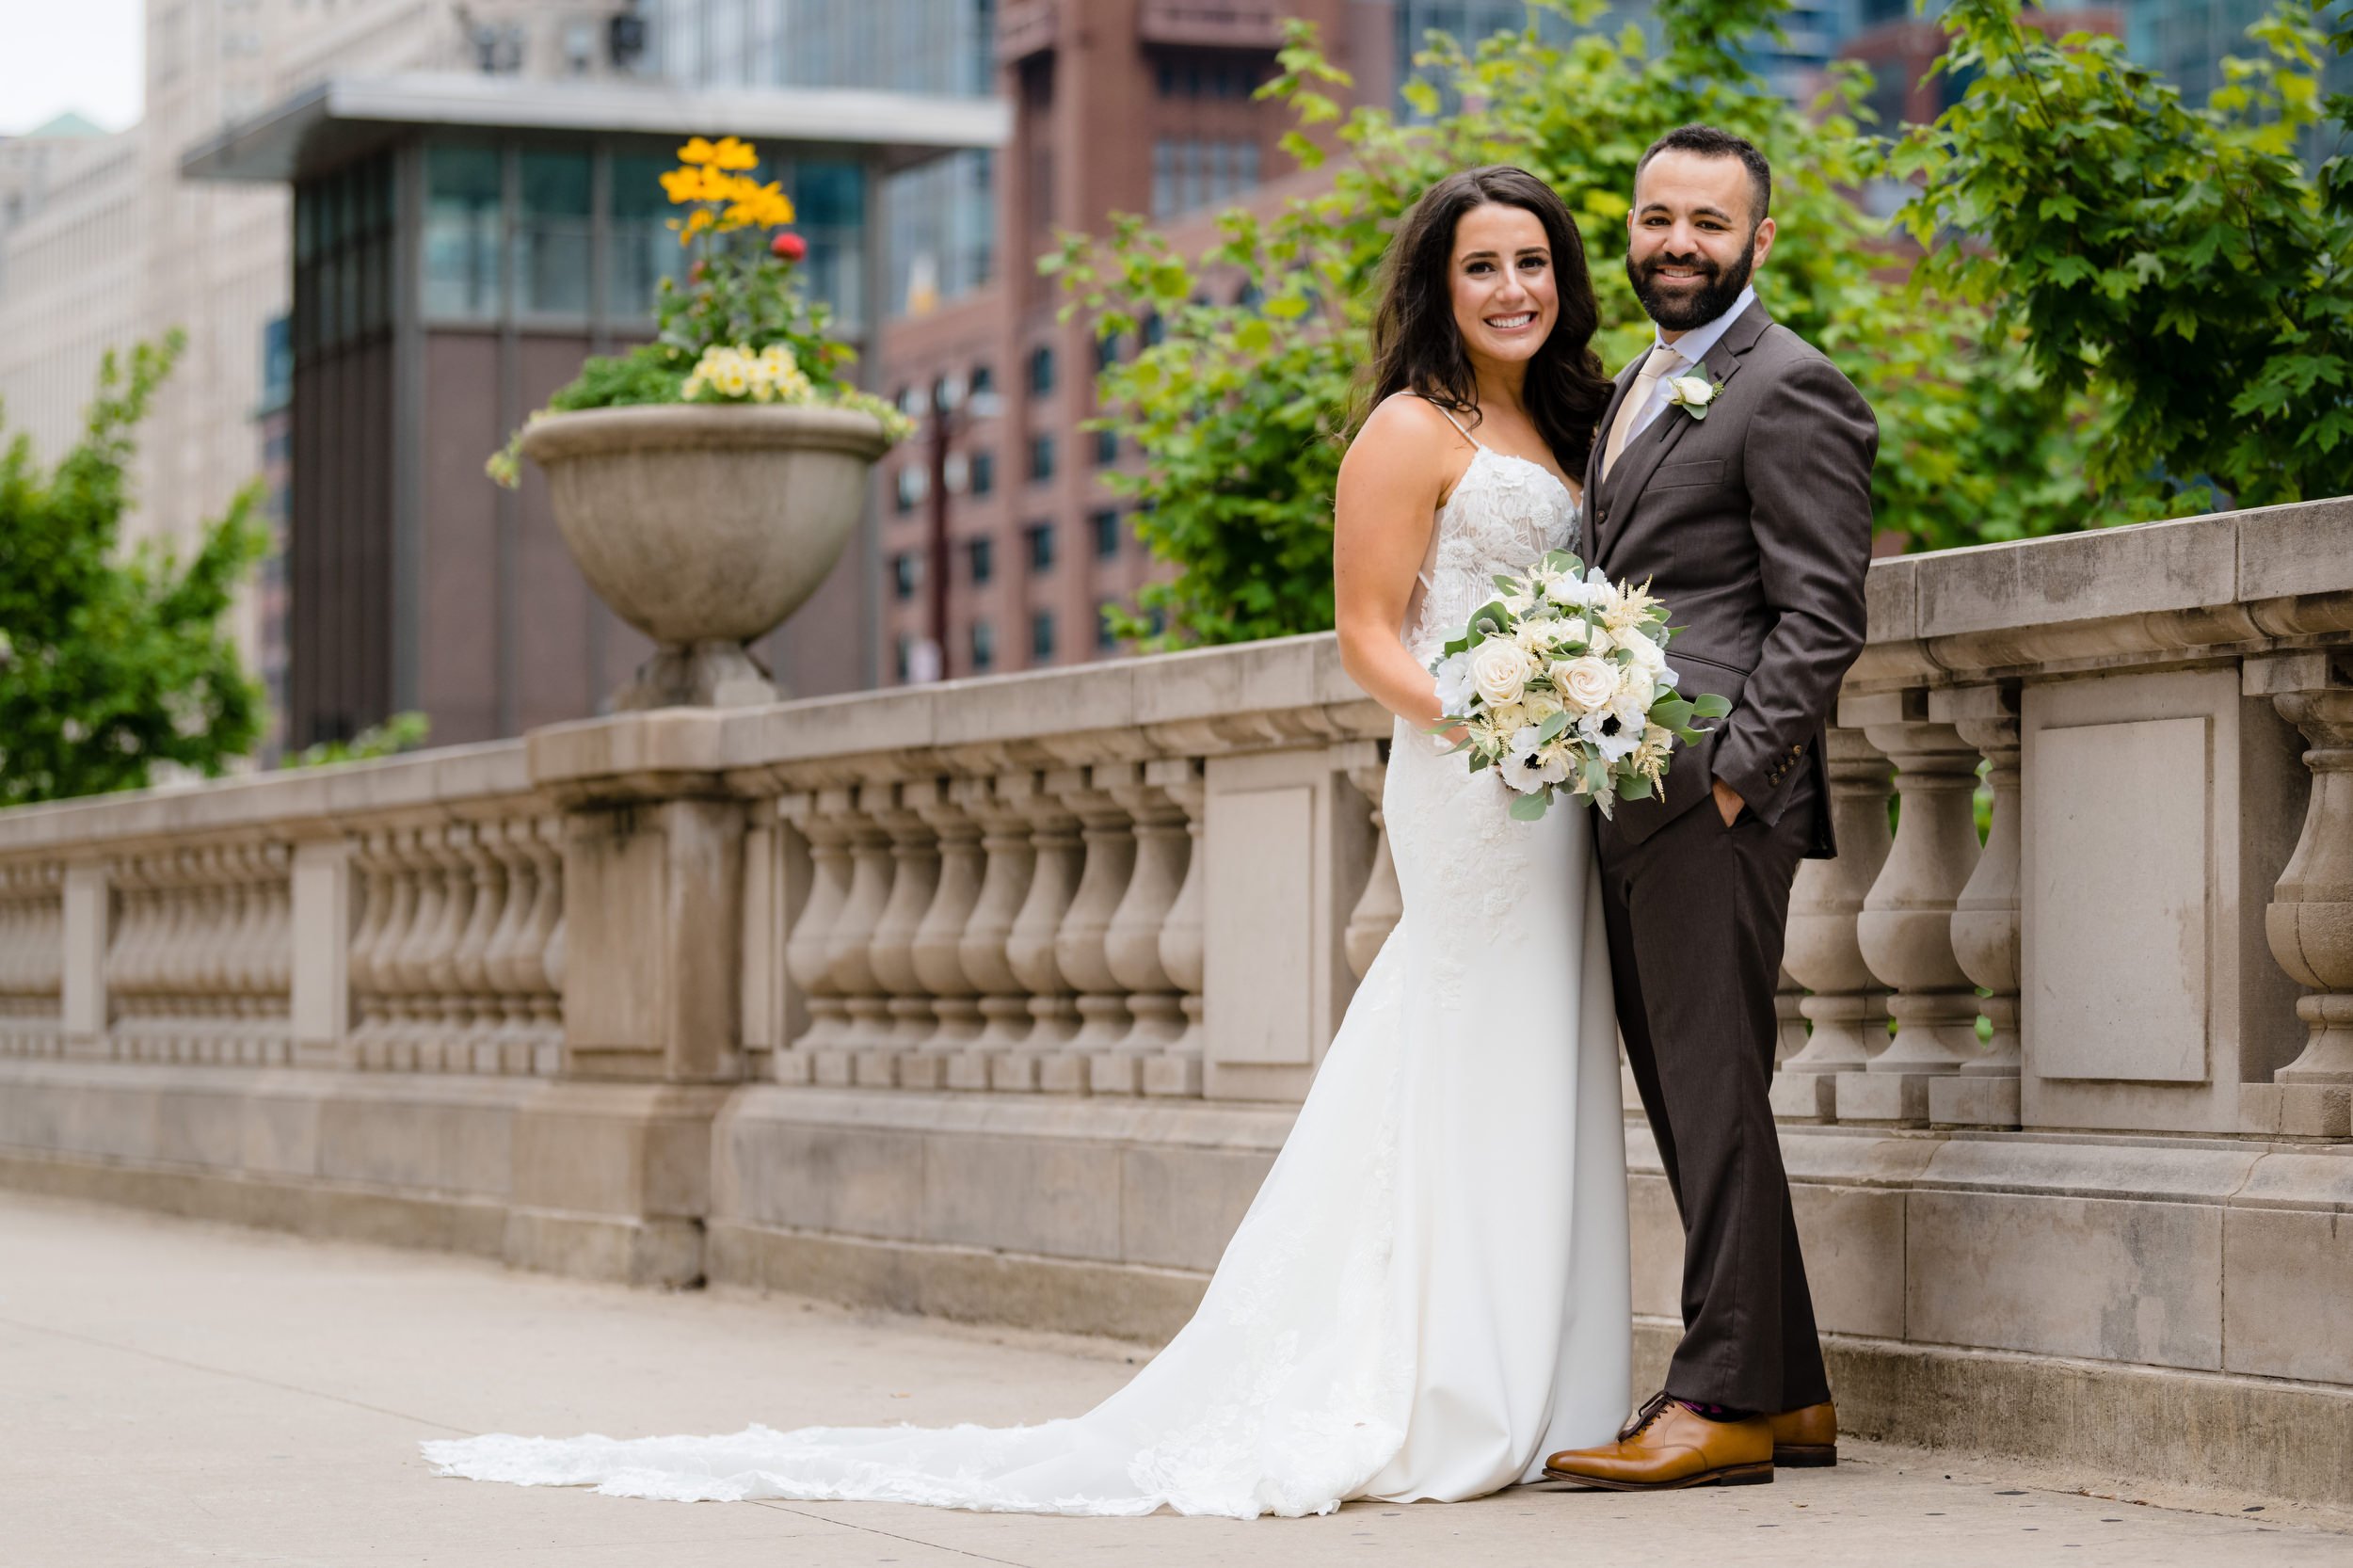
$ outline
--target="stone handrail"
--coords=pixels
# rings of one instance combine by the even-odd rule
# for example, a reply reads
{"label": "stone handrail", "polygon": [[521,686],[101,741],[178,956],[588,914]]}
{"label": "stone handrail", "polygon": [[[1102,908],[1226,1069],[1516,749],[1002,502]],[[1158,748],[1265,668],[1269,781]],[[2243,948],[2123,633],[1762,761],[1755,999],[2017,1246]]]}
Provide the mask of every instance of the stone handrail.
{"label": "stone handrail", "polygon": [[[555,725],[513,744],[0,813],[0,1051],[722,1084],[747,1079],[872,1089],[1294,1101],[1400,904],[1377,814],[1389,720],[1353,688],[1328,635],[745,710],[669,710]],[[1870,571],[1871,639],[1845,694],[1828,756],[1842,857],[1806,865],[1793,904],[1777,1109],[1798,1121],[2345,1137],[2353,1072],[2346,656],[2353,648],[2353,501],[2334,501],[1883,561]],[[1981,850],[1972,813],[1982,775],[1993,830]]]}

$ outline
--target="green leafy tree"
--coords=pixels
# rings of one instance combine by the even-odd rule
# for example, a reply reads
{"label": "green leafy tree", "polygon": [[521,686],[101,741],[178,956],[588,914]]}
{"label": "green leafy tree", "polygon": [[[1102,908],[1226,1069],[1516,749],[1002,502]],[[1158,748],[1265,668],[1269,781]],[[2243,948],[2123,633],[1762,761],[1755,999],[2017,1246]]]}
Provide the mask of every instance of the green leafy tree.
{"label": "green leafy tree", "polygon": [[[1441,116],[1442,92],[1426,79],[1405,89],[1426,123],[1405,123],[1383,108],[1342,111],[1332,93],[1348,79],[1317,50],[1312,29],[1295,24],[1265,95],[1287,100],[1301,121],[1285,145],[1305,166],[1325,164],[1316,127],[1337,139],[1329,189],[1263,220],[1239,209],[1221,217],[1222,243],[1195,262],[1176,256],[1140,218],[1116,218],[1106,243],[1072,235],[1045,262],[1106,336],[1157,323],[1160,342],[1106,369],[1097,385],[1106,422],[1134,434],[1148,459],[1144,472],[1112,480],[1144,503],[1138,533],[1179,575],[1139,595],[1166,627],[1155,643],[1234,641],[1329,627],[1331,499],[1384,250],[1400,216],[1434,180],[1466,166],[1513,162],[1552,184],[1579,220],[1602,309],[1601,355],[1613,367],[1638,354],[1652,331],[1625,275],[1625,219],[1637,160],[1657,135],[1690,120],[1718,124],[1753,139],[1774,163],[1777,243],[1760,287],[1776,317],[1823,348],[1866,393],[1882,424],[1876,500],[1881,527],[1929,547],[2150,515],[2146,493],[2090,494],[2073,427],[2041,396],[2020,405],[2012,393],[2040,380],[2011,334],[1988,332],[1989,312],[1906,292],[1886,230],[1850,199],[1883,165],[1854,106],[1865,78],[1849,67],[1808,112],[1789,105],[1744,62],[1746,42],[1776,32],[1783,0],[1661,0],[1657,50],[1635,29],[1547,41],[1535,24],[1465,50],[1437,34],[1417,60],[1465,111]],[[1240,274],[1246,304],[1205,303],[1207,280]],[[1544,0],[1581,27],[1599,18],[1597,0]],[[1113,613],[1123,635],[1144,636],[1146,622]]]}
{"label": "green leafy tree", "polygon": [[161,761],[213,776],[253,746],[260,728],[260,694],[219,623],[236,586],[265,548],[266,535],[256,520],[259,486],[242,490],[183,567],[168,552],[145,546],[125,555],[118,550],[133,431],[183,346],[176,331],[159,344],[138,344],[122,363],[107,355],[82,438],[48,475],[39,471],[27,438],[19,434],[0,458],[0,806],[142,787]]}
{"label": "green leafy tree", "polygon": [[2093,483],[2119,487],[2161,474],[2178,511],[2216,503],[2215,488],[2242,504],[2265,504],[2353,491],[2353,164],[2341,152],[2310,171],[2299,155],[2318,123],[2353,120],[2353,97],[2321,97],[2321,49],[2353,50],[2353,8],[2295,0],[2249,30],[2262,54],[2224,62],[2226,84],[2200,109],[2149,68],[2126,59],[2117,39],[2080,33],[2054,40],[2018,22],[2016,0],[1955,0],[1941,19],[1955,38],[1940,68],[1977,73],[1968,93],[1929,125],[1913,129],[1894,154],[1893,168],[1922,182],[1901,220],[1929,253],[1916,282],[1982,306],[2025,342],[2034,370],[2033,399],[2047,410],[2071,394],[2094,395],[2085,449]]}

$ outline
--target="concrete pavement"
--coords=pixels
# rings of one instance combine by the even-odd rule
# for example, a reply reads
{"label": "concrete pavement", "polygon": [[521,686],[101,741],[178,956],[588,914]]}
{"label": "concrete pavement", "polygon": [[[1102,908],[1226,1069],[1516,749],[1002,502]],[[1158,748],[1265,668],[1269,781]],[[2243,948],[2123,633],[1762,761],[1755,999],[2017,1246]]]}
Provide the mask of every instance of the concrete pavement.
{"label": "concrete pavement", "polygon": [[2045,1562],[2281,1568],[2353,1562],[2352,1520],[2263,1498],[2199,1497],[2206,1512],[2070,1493],[2059,1479],[1940,1456],[1857,1448],[1837,1470],[1785,1472],[1774,1486],[1639,1497],[1530,1487],[1455,1507],[1357,1505],[1312,1521],[1061,1520],[855,1504],[673,1505],[437,1480],[416,1453],[419,1438],[491,1430],[564,1433],[736,1431],[746,1423],[1013,1422],[1077,1412],[1118,1385],[1147,1351],[1113,1343],[858,1314],[801,1301],[699,1292],[660,1294],[506,1272],[475,1259],[328,1243],[0,1192],[0,1568],[151,1568],[196,1562],[598,1568],[681,1562],[708,1568],[1228,1562],[1548,1565],[1659,1560],[2025,1567]]}

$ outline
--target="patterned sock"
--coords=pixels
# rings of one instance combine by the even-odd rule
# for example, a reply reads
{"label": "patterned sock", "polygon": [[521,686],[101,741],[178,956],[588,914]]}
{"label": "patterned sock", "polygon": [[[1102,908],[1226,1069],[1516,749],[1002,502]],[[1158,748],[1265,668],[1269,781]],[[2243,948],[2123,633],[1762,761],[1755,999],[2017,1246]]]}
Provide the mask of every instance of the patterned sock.
{"label": "patterned sock", "polygon": [[1723,1422],[1738,1421],[1749,1418],[1750,1413],[1740,1410],[1718,1404],[1697,1401],[1677,1398],[1676,1401],[1694,1414],[1711,1421]]}

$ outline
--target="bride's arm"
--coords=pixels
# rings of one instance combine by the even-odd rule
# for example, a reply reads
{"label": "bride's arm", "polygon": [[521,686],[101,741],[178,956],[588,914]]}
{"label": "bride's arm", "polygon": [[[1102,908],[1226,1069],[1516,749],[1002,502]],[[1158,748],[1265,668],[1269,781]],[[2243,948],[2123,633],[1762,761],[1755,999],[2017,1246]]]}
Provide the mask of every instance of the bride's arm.
{"label": "bride's arm", "polygon": [[1442,415],[1420,398],[1400,394],[1375,409],[1350,447],[1337,478],[1334,553],[1336,621],[1343,666],[1370,697],[1420,729],[1442,716],[1433,674],[1417,662],[1401,641],[1401,629],[1428,546],[1446,480],[1450,447],[1461,441]]}

